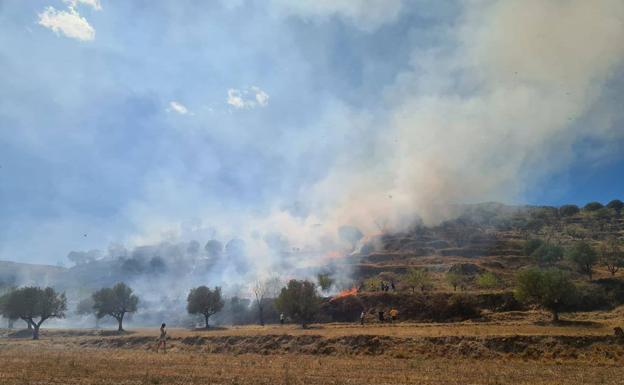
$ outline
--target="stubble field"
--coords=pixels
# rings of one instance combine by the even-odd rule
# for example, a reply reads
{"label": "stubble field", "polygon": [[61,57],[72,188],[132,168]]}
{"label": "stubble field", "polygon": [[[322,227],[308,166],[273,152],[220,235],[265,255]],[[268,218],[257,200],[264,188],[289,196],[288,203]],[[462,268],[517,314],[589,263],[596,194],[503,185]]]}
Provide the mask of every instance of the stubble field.
{"label": "stubble field", "polygon": [[449,324],[410,324],[380,325],[324,324],[303,330],[296,326],[255,326],[193,331],[178,329],[170,330],[169,351],[165,354],[154,351],[158,329],[139,329],[123,335],[97,330],[45,330],[40,341],[31,341],[2,329],[4,337],[0,338],[0,384],[319,384],[549,384],[624,384],[624,341],[612,336],[612,327],[622,323],[622,308],[611,312],[567,315],[568,323],[554,326],[546,322],[549,315],[537,312],[494,314],[487,321]]}

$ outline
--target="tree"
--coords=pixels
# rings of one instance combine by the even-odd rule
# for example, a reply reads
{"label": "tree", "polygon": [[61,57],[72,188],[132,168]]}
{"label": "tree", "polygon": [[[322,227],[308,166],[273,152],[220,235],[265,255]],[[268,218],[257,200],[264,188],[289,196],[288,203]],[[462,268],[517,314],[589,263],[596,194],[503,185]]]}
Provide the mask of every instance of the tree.
{"label": "tree", "polygon": [[624,267],[624,254],[616,238],[612,237],[606,241],[606,243],[601,246],[600,251],[600,259],[612,276],[619,271],[620,268]]}
{"label": "tree", "polygon": [[260,325],[264,326],[265,322],[264,318],[264,314],[266,299],[270,298],[274,298],[278,295],[279,289],[281,285],[279,277],[274,276],[262,281],[261,280],[257,280],[252,289],[258,311],[258,320]]}
{"label": "tree", "polygon": [[534,303],[548,310],[552,313],[552,322],[558,322],[559,318],[559,313],[564,307],[573,303],[576,293],[576,287],[565,273],[557,269],[553,269],[541,270],[536,268],[520,272],[517,276],[517,286],[514,295],[519,301],[527,303]]}
{"label": "tree", "polygon": [[318,273],[317,278],[318,284],[319,286],[323,292],[327,292],[331,287],[334,283],[334,280],[329,273]]}
{"label": "tree", "polygon": [[538,263],[552,264],[562,259],[564,255],[564,251],[562,247],[555,245],[551,243],[544,243],[534,251],[531,255]]}
{"label": "tree", "polygon": [[580,211],[579,207],[577,205],[573,205],[569,204],[570,205],[564,205],[559,208],[559,213],[562,217],[566,217],[573,216],[579,213]]}
{"label": "tree", "polygon": [[595,251],[590,244],[584,241],[577,242],[568,250],[567,257],[571,262],[577,266],[578,270],[582,273],[587,274],[590,280],[592,279],[593,267],[597,261],[597,255]]}
{"label": "tree", "polygon": [[431,281],[429,275],[427,271],[421,268],[411,268],[407,273],[405,279],[406,284],[412,289],[413,293],[417,287],[423,292],[429,285]]}
{"label": "tree", "polygon": [[445,277],[448,284],[449,283],[453,288],[455,292],[458,286],[462,286],[465,282],[465,277],[460,274],[458,274],[450,271],[448,272],[447,272]]}
{"label": "tree", "polygon": [[597,202],[593,201],[595,202],[590,202],[585,205],[584,208],[585,211],[596,211],[601,209],[605,206],[599,202]]}
{"label": "tree", "polygon": [[221,287],[216,287],[212,290],[206,286],[199,286],[199,287],[191,289],[187,298],[187,310],[189,314],[202,314],[205,319],[205,328],[209,329],[209,318],[218,312],[223,308],[224,304],[221,293]]}
{"label": "tree", "polygon": [[32,329],[33,340],[39,339],[39,331],[42,324],[47,320],[51,318],[64,318],[67,307],[67,301],[64,293],[57,293],[51,286],[44,289],[37,287],[24,287],[12,291],[3,298],[2,315],[9,319],[23,319]]}
{"label": "tree", "polygon": [[311,322],[319,311],[321,299],[317,293],[315,284],[306,280],[303,281],[294,279],[289,281],[286,287],[282,288],[281,292],[276,301],[276,307],[298,322],[305,328],[307,323]]}
{"label": "tree", "polygon": [[[84,316],[95,315],[94,305],[95,303],[92,296],[90,296],[83,299],[77,304],[75,312],[78,315]],[[98,328],[99,326],[98,324],[99,318],[95,316],[96,322],[95,327]]]}
{"label": "tree", "polygon": [[136,312],[139,300],[137,296],[133,294],[133,290],[124,283],[119,283],[111,288],[104,288],[94,293],[92,296],[94,304],[93,305],[97,318],[100,319],[106,316],[110,316],[116,319],[118,323],[118,331],[123,331],[123,320],[126,314]]}
{"label": "tree", "polygon": [[486,272],[478,276],[476,282],[479,287],[487,289],[490,289],[498,287],[500,285],[500,281],[498,277],[494,274],[491,272]]}
{"label": "tree", "polygon": [[619,214],[624,208],[624,202],[618,199],[616,199],[609,202],[606,207],[615,211]]}

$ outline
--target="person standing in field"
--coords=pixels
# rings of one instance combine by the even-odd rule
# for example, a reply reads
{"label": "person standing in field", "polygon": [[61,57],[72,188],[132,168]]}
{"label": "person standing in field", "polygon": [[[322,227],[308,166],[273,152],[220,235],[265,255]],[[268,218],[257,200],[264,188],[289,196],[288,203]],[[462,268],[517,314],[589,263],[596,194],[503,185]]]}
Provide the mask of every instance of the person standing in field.
{"label": "person standing in field", "polygon": [[163,348],[163,352],[166,353],[166,341],[167,337],[166,324],[164,323],[163,322],[160,328],[160,334],[158,344],[156,351],[157,353],[162,345]]}
{"label": "person standing in field", "polygon": [[364,324],[365,318],[365,313],[363,310],[360,315],[360,323],[363,327]]}
{"label": "person standing in field", "polygon": [[284,313],[281,313],[280,316],[280,324],[283,325],[284,325],[285,319]]}

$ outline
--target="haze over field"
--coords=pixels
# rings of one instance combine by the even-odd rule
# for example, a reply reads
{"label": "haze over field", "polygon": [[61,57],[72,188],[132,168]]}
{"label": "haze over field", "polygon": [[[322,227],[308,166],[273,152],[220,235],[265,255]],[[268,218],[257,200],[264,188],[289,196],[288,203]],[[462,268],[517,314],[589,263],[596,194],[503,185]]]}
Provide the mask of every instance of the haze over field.
{"label": "haze over field", "polygon": [[[158,249],[153,256],[208,255],[203,245],[212,238],[232,247],[218,269],[223,278],[250,271],[260,276],[326,262],[318,257],[351,252],[353,244],[341,226],[355,226],[365,234],[404,229],[418,219],[432,225],[455,214],[448,205],[485,201],[565,203],[587,201],[580,184],[593,184],[592,199],[612,199],[622,188],[624,126],[621,103],[624,86],[624,3],[618,0],[589,1],[425,1],[376,0],[312,1],[190,1],[8,0],[0,5],[0,260],[56,264],[71,251],[92,252],[96,258],[146,246]],[[284,250],[301,252],[296,261],[284,259]]]}

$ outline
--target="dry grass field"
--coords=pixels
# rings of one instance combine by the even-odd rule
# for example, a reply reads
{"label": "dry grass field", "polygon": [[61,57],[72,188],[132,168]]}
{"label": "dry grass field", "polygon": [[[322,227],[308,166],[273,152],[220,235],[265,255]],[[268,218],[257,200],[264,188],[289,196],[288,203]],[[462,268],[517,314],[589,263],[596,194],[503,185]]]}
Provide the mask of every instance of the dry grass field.
{"label": "dry grass field", "polygon": [[304,330],[294,326],[253,326],[191,331],[171,328],[168,354],[156,353],[154,347],[157,329],[134,330],[123,335],[97,330],[45,330],[40,341],[12,337],[3,329],[0,341],[0,384],[320,384],[624,384],[624,341],[612,336],[612,326],[624,324],[623,308],[610,312],[566,314],[567,324],[553,326],[546,322],[548,314],[538,312],[490,314],[485,321],[444,324],[424,324],[402,323],[390,325],[323,324]]}

